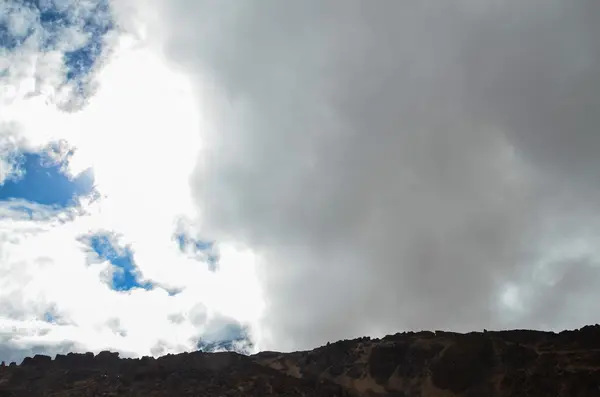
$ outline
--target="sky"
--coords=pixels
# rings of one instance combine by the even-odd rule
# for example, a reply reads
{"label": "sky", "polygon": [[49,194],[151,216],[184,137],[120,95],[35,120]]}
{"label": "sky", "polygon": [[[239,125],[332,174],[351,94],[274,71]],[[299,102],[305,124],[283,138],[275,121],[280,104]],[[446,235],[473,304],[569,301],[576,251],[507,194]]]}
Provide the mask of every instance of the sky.
{"label": "sky", "polygon": [[291,2],[268,0],[258,3],[205,0],[10,0],[0,3],[0,360],[19,361],[26,355],[111,349],[125,356],[158,355],[196,350],[304,350],[340,339],[425,329],[470,330],[520,328],[560,330],[599,322],[600,260],[599,247],[600,53],[599,3],[593,0],[434,0],[417,2],[339,0]]}

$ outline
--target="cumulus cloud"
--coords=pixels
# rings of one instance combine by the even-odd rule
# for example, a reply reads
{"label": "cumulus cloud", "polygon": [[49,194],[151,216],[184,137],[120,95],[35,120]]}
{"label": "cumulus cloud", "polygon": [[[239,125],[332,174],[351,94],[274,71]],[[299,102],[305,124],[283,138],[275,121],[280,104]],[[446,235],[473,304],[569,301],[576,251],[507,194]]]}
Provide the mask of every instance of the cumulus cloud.
{"label": "cumulus cloud", "polygon": [[[110,31],[102,34],[102,49],[85,79],[69,76],[68,58],[89,44],[88,25],[100,24],[96,10],[101,1],[71,2],[46,2],[37,9],[15,2],[10,12],[1,16],[15,23],[27,15],[28,31],[11,46],[2,37],[0,62],[0,146],[2,183],[24,172],[10,156],[14,153],[40,153],[64,164],[63,172],[72,178],[92,166],[96,193],[68,207],[50,206],[17,198],[0,201],[0,323],[2,360],[20,360],[23,355],[44,352],[51,354],[67,349],[97,351],[109,348],[127,355],[164,354],[196,349],[197,340],[206,332],[213,317],[226,316],[236,324],[255,324],[261,309],[252,252],[231,245],[219,246],[218,271],[210,271],[208,258],[184,254],[173,237],[181,220],[196,217],[188,182],[199,146],[197,132],[202,125],[195,108],[196,101],[185,76],[173,70],[159,54],[148,47],[135,28]],[[127,247],[127,257],[151,287],[114,289],[115,264],[92,249],[90,239],[99,232],[118,237],[118,246]],[[91,92],[80,92],[81,84],[95,85]],[[187,230],[192,239],[199,234],[190,226]],[[17,34],[11,30],[8,35],[11,39]]]}
{"label": "cumulus cloud", "polygon": [[[205,228],[220,238],[244,242],[261,256],[260,280],[267,302],[263,325],[266,345],[284,349],[305,348],[344,337],[391,332],[401,329],[446,328],[460,330],[506,327],[575,327],[595,320],[599,313],[592,305],[580,304],[595,295],[597,255],[592,248],[584,257],[572,246],[582,239],[592,246],[598,234],[597,187],[600,63],[599,31],[593,17],[600,11],[595,1],[427,1],[418,3],[345,1],[266,2],[251,4],[179,0],[159,3],[163,17],[157,28],[168,57],[195,77],[197,91],[211,104],[198,109],[209,119],[210,130],[201,132],[207,148],[200,156],[193,180],[194,196]],[[559,281],[540,285],[540,269],[555,274]],[[552,299],[561,302],[548,317],[547,306]]]}
{"label": "cumulus cloud", "polygon": [[[249,311],[240,314],[240,309],[253,303],[251,291],[247,286],[249,277],[237,278],[235,269],[239,262],[232,253],[224,252],[223,272],[211,273],[205,265],[180,256],[176,248],[170,251],[156,242],[155,252],[167,255],[168,263],[136,259],[136,263],[145,264],[146,268],[166,266],[180,278],[172,283],[181,289],[174,295],[161,286],[163,279],[155,276],[151,288],[136,287],[125,290],[111,287],[111,276],[115,270],[113,265],[90,249],[89,236],[81,234],[90,227],[98,223],[93,213],[77,213],[77,209],[56,209],[13,201],[0,214],[0,270],[3,276],[0,281],[0,333],[4,339],[0,344],[7,349],[1,359],[18,361],[31,352],[55,354],[62,345],[80,351],[117,350],[128,356],[173,353],[196,349],[198,339],[206,334],[215,335],[215,320],[223,324],[224,313],[230,316],[229,324],[251,326],[255,316]],[[247,296],[234,296],[236,292],[250,291]]]}
{"label": "cumulus cloud", "polygon": [[[0,206],[1,253],[0,330],[13,357],[38,347],[98,350],[109,347],[131,355],[162,354],[197,348],[200,341],[218,342],[232,330],[245,332],[239,343],[259,349],[302,349],[342,338],[427,328],[465,330],[512,327],[563,328],[597,322],[598,240],[597,169],[600,49],[597,43],[597,2],[589,0],[426,1],[413,4],[390,1],[324,1],[242,3],[180,0],[142,0],[110,3],[116,31],[106,34],[102,53],[88,80],[94,86],[83,102],[76,101],[77,85],[69,81],[63,57],[87,39],[74,27],[53,50],[42,50],[32,34],[0,57],[1,66],[11,65],[0,86],[0,136],[16,150],[37,148],[62,139],[76,148],[67,170],[72,176],[92,166],[99,197],[64,211],[15,201]],[[82,238],[99,229],[115,234],[152,288],[116,291],[104,282],[111,264],[94,257]],[[195,255],[204,241],[213,242],[219,265],[211,269],[209,255]],[[9,170],[8,145],[2,144],[2,170]],[[13,176],[17,168],[0,174]]]}

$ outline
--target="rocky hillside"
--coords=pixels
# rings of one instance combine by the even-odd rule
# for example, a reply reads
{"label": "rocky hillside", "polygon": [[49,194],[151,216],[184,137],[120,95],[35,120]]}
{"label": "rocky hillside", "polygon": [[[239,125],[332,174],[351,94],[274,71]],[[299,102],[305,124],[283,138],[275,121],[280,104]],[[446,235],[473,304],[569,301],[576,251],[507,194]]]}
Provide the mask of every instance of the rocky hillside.
{"label": "rocky hillside", "polygon": [[381,339],[362,338],[337,342],[309,351],[289,353],[263,352],[253,356],[245,356],[234,353],[187,353],[157,358],[121,359],[114,352],[59,355],[54,359],[40,355],[26,359],[19,365],[0,367],[0,397],[35,396],[313,396],[421,396],[425,397],[532,396],[600,396],[600,325],[558,333],[521,330],[462,334],[439,331],[395,334]]}

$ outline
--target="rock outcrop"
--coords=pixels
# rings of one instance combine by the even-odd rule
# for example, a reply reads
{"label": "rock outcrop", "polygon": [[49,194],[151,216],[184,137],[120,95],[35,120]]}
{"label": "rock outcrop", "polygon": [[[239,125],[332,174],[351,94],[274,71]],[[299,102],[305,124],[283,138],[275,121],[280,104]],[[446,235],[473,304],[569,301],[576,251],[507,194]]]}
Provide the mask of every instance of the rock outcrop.
{"label": "rock outcrop", "polygon": [[20,365],[0,366],[0,397],[41,396],[288,396],[340,397],[345,396],[441,397],[518,396],[567,396],[571,397],[600,396],[600,325],[558,333],[522,330],[462,334],[442,331],[400,333],[379,339],[362,338],[336,342],[308,351],[288,353],[263,352],[250,357],[231,352],[219,353],[185,353],[154,358],[122,359],[115,352],[57,355],[55,359],[42,355],[26,358]]}

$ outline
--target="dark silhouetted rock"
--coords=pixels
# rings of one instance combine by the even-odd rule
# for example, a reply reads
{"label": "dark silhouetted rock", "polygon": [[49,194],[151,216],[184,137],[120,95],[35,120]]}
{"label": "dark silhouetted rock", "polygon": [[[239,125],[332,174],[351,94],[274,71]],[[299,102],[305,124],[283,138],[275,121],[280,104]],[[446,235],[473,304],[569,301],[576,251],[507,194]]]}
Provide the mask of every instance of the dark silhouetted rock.
{"label": "dark silhouetted rock", "polygon": [[434,385],[442,389],[446,389],[456,393],[464,391],[469,388],[479,385],[487,378],[493,365],[494,355],[494,351],[491,339],[481,334],[469,334],[471,335],[460,336],[454,344],[446,348],[441,354],[440,358],[433,363],[432,368],[432,380]]}
{"label": "dark silhouetted rock", "polygon": [[52,360],[50,356],[36,354],[33,358],[27,357],[24,359],[21,365],[23,366],[27,366],[44,367],[48,366],[51,364]]}
{"label": "dark silhouetted rock", "polygon": [[119,352],[102,351],[96,355],[96,359],[101,361],[102,362],[110,362],[117,361],[119,357]]}
{"label": "dark silhouetted rock", "polygon": [[0,371],[0,397],[50,396],[61,397],[90,396],[225,396],[229,397],[280,396],[348,397],[355,396],[407,397],[411,396],[446,397],[494,397],[600,396],[600,326],[589,326],[578,330],[555,333],[524,330],[460,334],[448,331],[399,333],[379,339],[361,338],[336,342],[308,351],[287,353],[263,352],[250,357],[232,352],[214,353],[195,352],[136,359],[120,359],[118,353],[110,352],[58,355],[54,360],[42,355],[24,359],[22,365],[11,364]]}
{"label": "dark silhouetted rock", "polygon": [[369,372],[372,378],[378,383],[386,383],[389,378],[398,366],[405,362],[409,347],[409,344],[405,343],[396,343],[398,344],[378,345],[373,347],[369,359]]}

